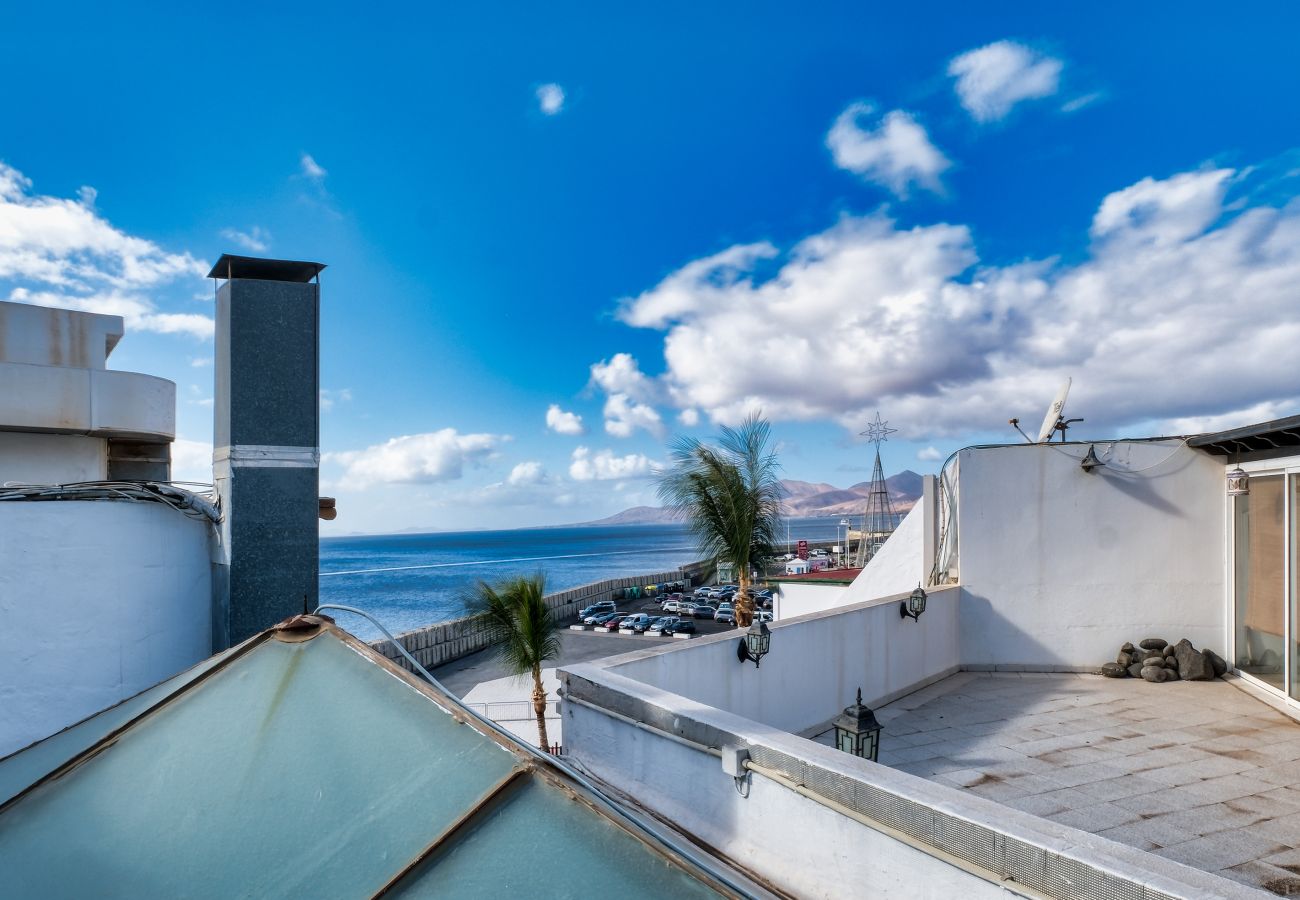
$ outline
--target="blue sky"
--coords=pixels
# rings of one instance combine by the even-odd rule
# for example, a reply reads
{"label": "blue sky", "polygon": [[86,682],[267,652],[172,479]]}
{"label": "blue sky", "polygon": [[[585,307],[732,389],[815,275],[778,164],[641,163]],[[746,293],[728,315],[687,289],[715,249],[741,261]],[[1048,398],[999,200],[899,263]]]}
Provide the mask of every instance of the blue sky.
{"label": "blue sky", "polygon": [[182,472],[201,475],[211,436],[211,284],[200,276],[223,250],[323,261],[323,481],[341,502],[334,532],[545,524],[589,520],[654,497],[646,475],[675,433],[706,434],[757,406],[772,415],[788,477],[845,485],[868,477],[870,452],[855,439],[876,409],[901,430],[885,448],[886,470],[933,471],[950,451],[971,442],[1010,438],[1010,415],[1034,427],[1063,377],[1075,379],[1069,413],[1087,418],[1080,437],[1182,432],[1296,413],[1300,398],[1293,348],[1300,333],[1300,158],[1295,149],[1300,80],[1291,45],[1299,16],[1287,8],[1184,4],[998,4],[999,14],[953,5],[826,5],[794,13],[789,5],[661,4],[642,12],[563,4],[428,9],[227,5],[216,11],[125,12],[100,7],[10,10],[0,41],[0,69],[8,86],[0,146],[0,297],[126,314],[129,332],[111,364],[176,380]]}

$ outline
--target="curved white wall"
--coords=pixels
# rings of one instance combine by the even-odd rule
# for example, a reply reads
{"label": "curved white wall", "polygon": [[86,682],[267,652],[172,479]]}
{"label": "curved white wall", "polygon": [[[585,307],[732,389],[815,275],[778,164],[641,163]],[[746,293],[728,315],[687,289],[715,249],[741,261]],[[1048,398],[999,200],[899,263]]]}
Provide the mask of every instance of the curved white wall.
{"label": "curved white wall", "polygon": [[211,652],[211,601],[210,526],[159,503],[120,501],[0,501],[0,702],[0,756],[6,755],[138,692],[208,657]]}

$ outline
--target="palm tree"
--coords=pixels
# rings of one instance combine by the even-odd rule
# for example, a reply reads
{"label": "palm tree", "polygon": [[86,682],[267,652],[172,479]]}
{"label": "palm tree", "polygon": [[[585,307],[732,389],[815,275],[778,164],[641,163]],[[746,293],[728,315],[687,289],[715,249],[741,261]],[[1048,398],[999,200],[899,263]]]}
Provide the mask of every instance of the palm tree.
{"label": "palm tree", "polygon": [[753,601],[749,594],[752,566],[764,557],[772,555],[777,541],[782,490],[775,453],[769,449],[770,424],[757,413],[750,415],[737,428],[723,427],[716,447],[688,437],[677,438],[671,449],[672,465],[658,477],[659,498],[686,518],[703,555],[716,563],[727,560],[737,568],[736,618],[739,627],[747,627],[753,619]]}
{"label": "palm tree", "polygon": [[540,574],[510,579],[494,587],[481,580],[474,590],[469,604],[472,610],[484,618],[495,654],[515,676],[531,674],[533,682],[532,698],[541,749],[549,748],[545,718],[546,694],[542,684],[541,668],[544,661],[558,657],[561,649],[554,613],[545,602],[544,575]]}

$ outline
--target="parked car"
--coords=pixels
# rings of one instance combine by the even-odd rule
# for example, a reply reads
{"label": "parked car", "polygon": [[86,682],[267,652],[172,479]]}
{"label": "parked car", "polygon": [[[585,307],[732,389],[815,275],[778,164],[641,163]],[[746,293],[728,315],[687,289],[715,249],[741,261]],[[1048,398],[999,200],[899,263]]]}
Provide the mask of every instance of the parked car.
{"label": "parked car", "polygon": [[714,615],[714,620],[720,624],[735,625],[736,621],[734,610],[729,605],[723,605],[718,608]]}
{"label": "parked car", "polygon": [[672,626],[671,634],[694,634],[697,630],[694,622],[688,619],[679,619]]}
{"label": "parked car", "polygon": [[578,614],[579,619],[584,621],[589,617],[609,612],[616,612],[616,604],[612,601],[599,601],[582,609]]}
{"label": "parked car", "polygon": [[651,620],[651,616],[644,613],[640,613],[627,616],[619,622],[619,630],[637,631],[639,626],[641,626],[639,630],[643,632],[646,625],[647,627]]}
{"label": "parked car", "polygon": [[712,618],[716,609],[711,603],[697,603],[690,612],[693,618]]}
{"label": "parked car", "polygon": [[613,632],[618,630],[623,619],[627,618],[626,614],[619,613],[596,625],[596,629],[603,629],[609,632]]}
{"label": "parked car", "polygon": [[644,621],[637,622],[633,628],[634,632],[640,634],[646,634],[660,621],[666,617],[656,616],[647,616]]}
{"label": "parked car", "polygon": [[624,614],[616,612],[610,612],[602,613],[587,617],[584,621],[585,624],[594,625],[598,627],[604,625],[610,619]]}
{"label": "parked car", "polygon": [[706,598],[711,591],[715,589],[714,586],[701,586],[694,591],[694,596],[697,598]]}
{"label": "parked car", "polygon": [[645,633],[651,636],[671,635],[674,625],[680,621],[676,616],[664,616],[654,620],[647,629]]}
{"label": "parked car", "polygon": [[759,611],[755,613],[755,621],[766,622],[773,622],[773,615],[771,612],[763,611]]}

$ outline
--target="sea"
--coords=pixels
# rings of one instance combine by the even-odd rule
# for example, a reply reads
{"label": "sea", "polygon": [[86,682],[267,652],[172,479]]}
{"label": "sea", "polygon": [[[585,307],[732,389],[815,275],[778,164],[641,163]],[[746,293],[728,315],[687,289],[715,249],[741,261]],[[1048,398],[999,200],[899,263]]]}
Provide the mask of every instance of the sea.
{"label": "sea", "polygon": [[[466,596],[480,580],[494,583],[512,576],[542,573],[548,593],[610,578],[664,572],[701,558],[686,527],[679,524],[551,527],[510,530],[357,536],[323,538],[320,543],[320,603],[340,603],[367,611],[394,634],[462,616],[466,611]],[[837,518],[789,519],[787,540],[835,541],[839,531]],[[379,631],[359,616],[331,612],[344,627],[366,640],[381,637]]]}

